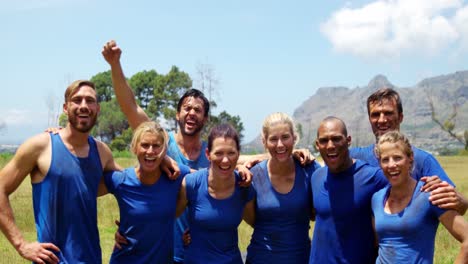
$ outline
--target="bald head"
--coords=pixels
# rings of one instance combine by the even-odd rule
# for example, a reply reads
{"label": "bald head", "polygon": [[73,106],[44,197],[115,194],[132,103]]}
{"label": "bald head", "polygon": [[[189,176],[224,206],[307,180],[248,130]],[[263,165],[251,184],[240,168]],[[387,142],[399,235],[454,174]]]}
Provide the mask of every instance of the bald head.
{"label": "bald head", "polygon": [[317,138],[321,137],[320,136],[319,134],[321,126],[322,127],[327,125],[325,124],[332,123],[336,123],[339,128],[340,128],[340,132],[346,137],[348,136],[347,133],[347,129],[346,125],[343,120],[337,117],[333,116],[328,116],[321,121],[319,127],[317,131]]}
{"label": "bald head", "polygon": [[349,147],[351,143],[351,137],[347,135],[347,129],[345,123],[341,119],[331,116],[326,118],[321,122],[317,133],[316,146],[329,170],[333,173],[338,173],[343,171],[350,167],[353,163],[353,161],[349,155]]}

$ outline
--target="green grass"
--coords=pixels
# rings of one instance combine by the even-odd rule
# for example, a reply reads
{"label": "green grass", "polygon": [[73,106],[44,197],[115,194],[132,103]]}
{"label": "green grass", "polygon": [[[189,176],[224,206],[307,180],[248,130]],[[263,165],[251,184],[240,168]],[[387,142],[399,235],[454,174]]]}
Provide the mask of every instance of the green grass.
{"label": "green grass", "polygon": [[[114,220],[119,218],[119,213],[117,203],[112,195],[108,195],[98,198],[98,223],[101,239],[101,245],[104,263],[108,262],[113,246],[114,233],[116,229]],[[31,185],[28,177],[20,186],[17,191],[10,196],[11,204],[15,214],[16,222],[26,239],[33,242],[36,238],[31,195]],[[468,179],[465,172],[468,171],[468,156],[452,156],[450,157],[438,157],[438,159],[452,179],[457,185],[457,189],[468,198]],[[459,243],[447,232],[443,226],[440,225],[436,239],[436,249],[434,263],[452,263],[459,250]],[[1,263],[30,263],[20,257],[3,235],[0,235],[0,249]],[[239,228],[239,245],[241,250],[244,251],[249,243],[252,230],[248,225],[243,222]],[[131,158],[117,158],[117,162],[125,167],[132,166],[137,162]],[[0,168],[2,168],[10,157],[0,157]],[[468,220],[468,216],[464,218]]]}

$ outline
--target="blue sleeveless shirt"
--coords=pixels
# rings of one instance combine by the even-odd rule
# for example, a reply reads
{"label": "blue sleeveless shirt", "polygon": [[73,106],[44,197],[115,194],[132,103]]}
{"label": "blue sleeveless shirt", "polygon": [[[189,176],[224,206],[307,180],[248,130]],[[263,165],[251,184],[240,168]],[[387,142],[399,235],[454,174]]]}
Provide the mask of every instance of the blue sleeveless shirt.
{"label": "blue sleeveless shirt", "polygon": [[38,241],[54,243],[61,251],[55,253],[60,259],[60,263],[102,263],[99,236],[97,225],[97,190],[103,171],[96,143],[92,137],[88,137],[89,150],[88,157],[84,158],[76,157],[67,149],[59,135],[51,134],[52,151],[50,168],[42,182],[32,184],[34,212]]}
{"label": "blue sleeveless shirt", "polygon": [[[200,153],[196,160],[190,160],[186,158],[180,150],[177,144],[174,133],[169,133],[167,155],[176,161],[177,163],[186,165],[192,169],[197,170],[209,167],[209,161],[206,156],[205,153],[207,147],[207,143],[203,140]],[[174,262],[184,262],[185,248],[186,248],[183,244],[182,238],[184,231],[188,228],[187,209],[176,219],[174,226]]]}

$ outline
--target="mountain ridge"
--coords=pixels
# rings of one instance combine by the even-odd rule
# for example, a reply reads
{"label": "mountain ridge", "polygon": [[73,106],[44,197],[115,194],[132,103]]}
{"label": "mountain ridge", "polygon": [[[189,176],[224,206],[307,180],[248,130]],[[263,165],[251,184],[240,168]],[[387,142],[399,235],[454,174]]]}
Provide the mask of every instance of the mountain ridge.
{"label": "mountain ridge", "polygon": [[[337,86],[321,87],[293,111],[293,118],[302,128],[302,137],[298,146],[313,148],[316,132],[321,119],[331,115],[343,119],[353,140],[352,146],[363,146],[373,143],[375,140],[368,120],[366,102],[369,95],[376,90],[382,87],[391,87],[399,92],[402,100],[404,118],[400,130],[407,135],[413,145],[429,151],[437,151],[443,149],[450,149],[463,147],[459,142],[452,138],[435,123],[431,118],[431,110],[429,104],[429,97],[433,100],[437,116],[443,121],[453,112],[453,105],[457,106],[458,113],[455,119],[456,126],[455,133],[468,129],[468,71],[458,71],[454,73],[425,78],[413,86],[401,87],[391,83],[385,75],[379,74],[372,78],[367,85],[351,88],[343,86]],[[246,150],[263,151],[260,136],[244,146]]]}

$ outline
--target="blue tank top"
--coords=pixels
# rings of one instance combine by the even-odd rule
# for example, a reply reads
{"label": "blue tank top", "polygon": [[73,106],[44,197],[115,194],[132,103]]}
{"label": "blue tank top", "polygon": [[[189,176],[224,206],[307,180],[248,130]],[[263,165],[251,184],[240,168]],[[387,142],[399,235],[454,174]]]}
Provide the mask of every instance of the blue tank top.
{"label": "blue tank top", "polygon": [[[209,161],[206,156],[205,153],[207,147],[207,143],[203,140],[199,156],[194,160],[190,160],[186,158],[180,150],[175,139],[175,135],[171,132],[169,135],[167,155],[176,161],[177,163],[186,165],[192,169],[197,170],[209,167]],[[179,262],[184,262],[185,248],[183,244],[182,238],[184,231],[188,228],[187,209],[176,219],[174,226],[174,261]]]}
{"label": "blue tank top", "polygon": [[104,180],[109,192],[113,194],[117,200],[120,211],[120,221],[119,232],[126,237],[128,244],[122,245],[121,249],[115,248],[111,257],[110,263],[121,263],[125,264],[130,263],[134,264],[139,263],[173,263],[173,227],[175,219],[177,197],[180,189],[182,180],[189,173],[189,169],[186,165],[178,164],[182,174],[175,180],[170,180],[165,173],[162,173],[156,183],[149,185],[142,184],[136,175],[134,167],[127,168],[123,171],[104,172]]}
{"label": "blue tank top", "polygon": [[99,235],[97,225],[97,190],[103,171],[96,143],[92,137],[88,137],[89,150],[88,157],[84,158],[76,157],[67,149],[59,135],[51,135],[51,142],[52,150],[50,167],[43,181],[39,183],[32,184],[33,203],[36,227],[39,242],[49,242],[54,244],[61,250],[55,254],[60,258],[60,263],[102,263]]}
{"label": "blue tank top", "polygon": [[321,167],[316,161],[305,167],[301,167],[298,161],[295,161],[295,176],[294,183],[291,190],[287,193],[280,193],[272,185],[268,171],[268,159],[251,168],[253,175],[252,185],[256,193],[254,230],[247,251],[247,262],[254,264],[260,263],[277,264],[295,264],[308,263],[311,243],[309,238],[310,220],[312,208],[311,199],[310,178],[314,171]]}
{"label": "blue tank top", "polygon": [[253,199],[254,192],[252,187],[241,187],[237,185],[241,177],[235,171],[236,183],[235,189],[231,196],[223,199],[216,199],[211,196],[208,191],[208,170],[204,169],[187,175],[185,179],[186,183],[186,192],[188,204],[188,216],[192,241],[187,248],[184,264],[203,264],[207,263],[226,264],[242,264],[242,260],[238,245],[238,226],[242,220],[243,211],[246,203]]}

